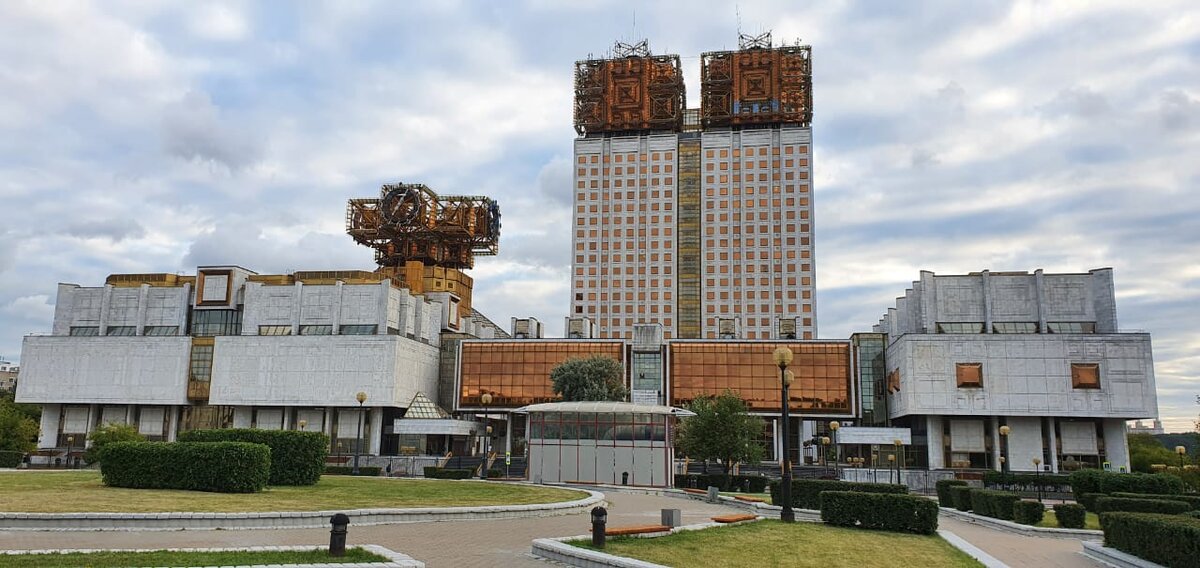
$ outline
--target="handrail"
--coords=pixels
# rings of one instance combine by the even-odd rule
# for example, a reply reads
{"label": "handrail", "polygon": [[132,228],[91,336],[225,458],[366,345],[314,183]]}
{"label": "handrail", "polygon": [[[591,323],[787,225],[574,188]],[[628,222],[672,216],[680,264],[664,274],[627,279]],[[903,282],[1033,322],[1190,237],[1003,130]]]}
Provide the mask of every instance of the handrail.
{"label": "handrail", "polygon": [[449,450],[439,462],[438,467],[444,469],[453,456],[453,452]]}

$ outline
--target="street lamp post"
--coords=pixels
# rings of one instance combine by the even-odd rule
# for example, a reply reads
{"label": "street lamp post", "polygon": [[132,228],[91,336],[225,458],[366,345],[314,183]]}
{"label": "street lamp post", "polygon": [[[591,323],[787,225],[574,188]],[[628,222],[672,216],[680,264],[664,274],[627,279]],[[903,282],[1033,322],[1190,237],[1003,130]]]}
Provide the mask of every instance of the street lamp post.
{"label": "street lamp post", "polygon": [[306,431],[307,421],[303,419],[302,419],[298,421],[298,426],[300,431]]}
{"label": "street lamp post", "polygon": [[1032,462],[1035,467],[1035,483],[1037,487],[1038,499],[1039,503],[1042,502],[1042,487],[1040,483],[1041,459],[1036,457],[1032,458]]}
{"label": "street lamp post", "polygon": [[67,436],[67,445],[65,454],[64,459],[64,467],[70,468],[70,454],[72,449],[74,438],[73,436]]}
{"label": "street lamp post", "polygon": [[1184,468],[1184,462],[1187,451],[1185,446],[1180,445],[1175,447],[1175,451],[1179,457],[1179,465],[1181,472]]}
{"label": "street lamp post", "polygon": [[795,376],[787,368],[793,360],[793,352],[785,346],[781,345],[773,351],[773,360],[780,370],[781,386],[781,411],[783,424],[782,435],[783,468],[781,483],[781,495],[782,501],[780,518],[782,522],[790,523],[795,521],[795,516],[792,507],[791,491],[792,479],[789,446],[790,430],[789,401],[789,387]]}
{"label": "street lamp post", "polygon": [[1001,437],[1000,460],[1001,470],[1002,474],[1006,472],[1005,460],[1008,436],[1012,430],[1008,425],[1004,425],[999,427],[998,431]]}
{"label": "street lamp post", "polygon": [[835,451],[834,468],[835,475],[840,479],[839,465],[840,461],[840,446],[837,440],[837,433],[841,423],[837,421],[831,421],[829,424],[829,428],[832,433],[832,440]]}
{"label": "street lamp post", "polygon": [[892,483],[893,464],[896,462],[896,454],[888,454],[889,468],[889,483]]}
{"label": "street lamp post", "polygon": [[359,457],[361,450],[361,437],[364,418],[363,405],[368,398],[365,392],[360,391],[356,395],[356,399],[360,405],[359,412],[355,445],[355,450],[354,461],[352,471],[352,475],[358,476],[360,472],[359,467]]}
{"label": "street lamp post", "polygon": [[[480,479],[487,480],[487,466],[491,427],[486,425],[485,432],[483,459],[481,467]],[[480,399],[484,414],[485,425],[488,420],[488,407],[492,401],[492,395],[489,393],[482,393]]]}
{"label": "street lamp post", "polygon": [[821,463],[825,470],[825,475],[827,476],[829,472],[827,456],[827,451],[831,441],[828,436],[824,436],[819,439],[821,454]]}
{"label": "street lamp post", "polygon": [[902,455],[903,443],[901,439],[897,438],[892,441],[896,451],[894,452],[896,465],[896,484],[902,484],[903,482],[901,473],[902,463],[903,465]]}

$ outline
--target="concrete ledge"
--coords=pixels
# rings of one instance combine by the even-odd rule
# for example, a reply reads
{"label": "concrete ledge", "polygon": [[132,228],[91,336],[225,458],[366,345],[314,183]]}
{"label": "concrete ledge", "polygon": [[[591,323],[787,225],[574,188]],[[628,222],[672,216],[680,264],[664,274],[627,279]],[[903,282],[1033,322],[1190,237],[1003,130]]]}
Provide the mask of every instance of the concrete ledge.
{"label": "concrete ledge", "polygon": [[938,530],[937,534],[950,544],[982,564],[987,568],[1008,568],[1007,565],[953,533],[948,531]]}
{"label": "concrete ledge", "polygon": [[[8,550],[0,551],[4,555],[18,555],[72,553],[118,552],[151,552],[163,550],[179,552],[216,552],[239,551],[305,551],[323,547],[315,546],[254,546],[243,548],[166,548],[144,549],[56,549],[34,550]],[[297,568],[346,568],[350,567],[373,568],[424,568],[425,564],[407,555],[390,550],[381,546],[369,545],[351,545],[350,548],[357,547],[387,558],[388,562],[352,563],[325,563],[286,565]],[[254,565],[236,568],[255,568],[281,565]]]}
{"label": "concrete ledge", "polygon": [[[532,543],[531,553],[535,556],[567,565],[586,568],[608,567],[623,568],[669,568],[663,565],[591,550],[566,544],[567,541],[580,540],[590,540],[590,534],[570,537],[535,539]],[[679,532],[725,527],[754,522],[760,519],[756,518],[736,523],[722,524],[711,522],[677,527],[668,532],[647,534],[629,535],[634,538],[655,538]]]}
{"label": "concrete ledge", "polygon": [[[596,484],[563,486],[579,489],[590,488],[608,492],[617,492],[661,496],[695,500],[708,503],[706,495],[690,493],[681,489],[667,488],[651,488]],[[728,496],[720,495],[718,499],[718,504],[746,510],[765,517],[777,517],[782,508],[762,502],[752,502],[744,501]],[[796,520],[802,522],[821,522],[820,510],[794,509]]]}
{"label": "concrete ledge", "polygon": [[1112,548],[1106,547],[1099,543],[1091,542],[1084,542],[1081,554],[1100,563],[1118,568],[1164,568],[1163,566]]}
{"label": "concrete ledge", "polygon": [[337,513],[346,513],[350,518],[352,527],[359,526],[427,522],[546,517],[582,513],[603,502],[604,494],[582,488],[590,495],[586,498],[556,503],[467,507],[442,507],[340,510],[293,512],[209,513],[174,512],[170,513],[24,513],[0,512],[0,530],[74,531],[79,530],[100,531],[251,529],[280,528],[328,528],[330,517]]}
{"label": "concrete ledge", "polygon": [[960,511],[952,508],[940,507],[940,513],[948,517],[998,530],[1029,536],[1055,538],[1074,539],[1088,541],[1099,541],[1103,539],[1103,532],[1098,530],[1057,528],[1035,527],[1008,521]]}

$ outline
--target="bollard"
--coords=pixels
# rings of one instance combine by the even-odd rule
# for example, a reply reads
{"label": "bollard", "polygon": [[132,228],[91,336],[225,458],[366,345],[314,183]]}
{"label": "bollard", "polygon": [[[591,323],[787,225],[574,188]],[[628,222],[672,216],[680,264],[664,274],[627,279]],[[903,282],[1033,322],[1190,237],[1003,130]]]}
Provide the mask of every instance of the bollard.
{"label": "bollard", "polygon": [[592,545],[597,548],[604,548],[606,535],[607,510],[601,506],[597,506],[591,510],[592,532]]}
{"label": "bollard", "polygon": [[666,526],[674,528],[675,527],[681,526],[681,509],[661,509],[661,520],[660,524]]}
{"label": "bollard", "polygon": [[629,472],[623,472],[622,475],[622,485],[628,485],[629,476]]}
{"label": "bollard", "polygon": [[347,533],[347,529],[349,522],[349,518],[346,514],[340,513],[336,513],[330,520],[332,527],[330,534],[329,555],[333,557],[345,557]]}
{"label": "bollard", "polygon": [[710,503],[715,503],[719,502],[719,488],[715,486],[710,486],[707,488],[706,501]]}

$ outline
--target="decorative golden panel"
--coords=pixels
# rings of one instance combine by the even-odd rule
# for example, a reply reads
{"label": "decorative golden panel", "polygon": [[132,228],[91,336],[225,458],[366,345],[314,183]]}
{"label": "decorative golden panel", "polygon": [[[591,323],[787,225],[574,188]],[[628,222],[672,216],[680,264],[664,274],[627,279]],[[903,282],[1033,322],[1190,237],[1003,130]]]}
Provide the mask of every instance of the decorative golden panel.
{"label": "decorative golden panel", "polygon": [[493,396],[490,408],[516,408],[531,404],[556,401],[560,398],[553,392],[550,374],[554,367],[570,358],[584,358],[595,355],[606,356],[618,361],[623,361],[624,343],[619,341],[558,340],[554,341],[518,340],[514,341],[464,341],[461,345],[460,359],[459,408],[481,408],[480,395],[485,391]]}
{"label": "decorative golden panel", "polygon": [[1072,363],[1071,368],[1072,388],[1081,389],[1101,389],[1100,381],[1099,364],[1095,363]]}
{"label": "decorative golden panel", "polygon": [[956,379],[958,388],[983,388],[982,363],[956,363]]}
{"label": "decorative golden panel", "polygon": [[774,362],[772,352],[782,344],[793,350],[794,358],[788,369],[796,375],[789,392],[789,406],[792,411],[804,414],[853,414],[849,342],[808,342],[800,343],[725,341],[709,342],[680,342],[670,344],[670,400],[672,405],[683,406],[698,396],[719,394],[728,388],[747,401],[752,411],[777,413],[781,408],[781,390],[780,371]]}

